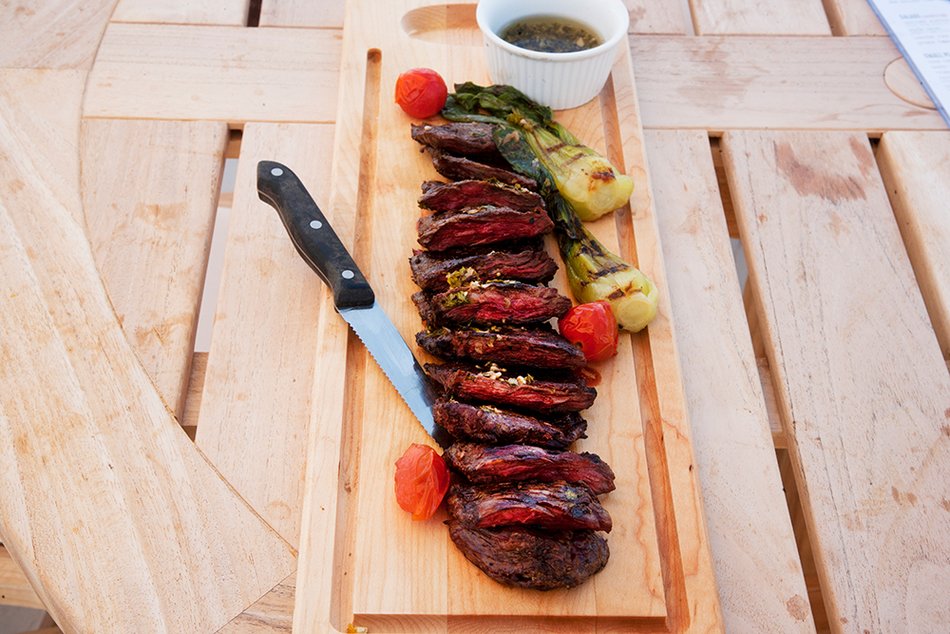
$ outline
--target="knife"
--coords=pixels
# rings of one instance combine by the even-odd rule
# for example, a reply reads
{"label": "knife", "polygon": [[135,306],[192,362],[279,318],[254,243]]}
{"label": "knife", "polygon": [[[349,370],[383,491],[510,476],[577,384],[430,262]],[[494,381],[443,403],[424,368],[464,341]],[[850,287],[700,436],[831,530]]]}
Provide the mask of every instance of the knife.
{"label": "knife", "polygon": [[276,209],[296,249],[304,260],[331,289],[336,310],[358,336],[426,431],[444,448],[451,442],[447,432],[435,423],[431,408],[436,396],[427,376],[393,324],[377,301],[370,285],[316,203],[297,176],[287,166],[271,161],[259,161],[257,173],[257,188],[260,199]]}

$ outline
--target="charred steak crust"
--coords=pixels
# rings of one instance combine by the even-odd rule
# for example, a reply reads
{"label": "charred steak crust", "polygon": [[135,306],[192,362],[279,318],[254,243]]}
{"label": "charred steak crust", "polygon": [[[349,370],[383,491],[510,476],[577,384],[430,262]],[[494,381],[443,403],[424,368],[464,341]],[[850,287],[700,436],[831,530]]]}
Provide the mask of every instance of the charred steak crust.
{"label": "charred steak crust", "polygon": [[433,324],[438,323],[438,317],[430,300],[429,299],[429,295],[424,292],[420,291],[413,294],[411,298],[417,309],[423,321],[428,324]]}
{"label": "charred steak crust", "polygon": [[533,329],[499,328],[489,330],[471,329],[453,330],[443,328],[438,330],[418,333],[415,338],[418,345],[435,356],[451,359],[469,359],[479,362],[491,362],[546,369],[575,369],[586,366],[586,360],[581,350],[558,333],[550,330]]}
{"label": "charred steak crust", "polygon": [[463,157],[450,154],[429,146],[427,149],[437,173],[453,181],[476,179],[487,180],[494,180],[511,185],[516,185],[534,191],[538,187],[534,180],[510,170],[482,163]]}
{"label": "charred steak crust", "polygon": [[518,282],[490,282],[485,284],[475,283],[438,293],[429,298],[436,321],[425,320],[429,328],[447,324],[472,324],[485,326],[508,325],[526,325],[539,323],[564,315],[571,306],[571,301],[553,288],[526,284]]}
{"label": "charred steak crust", "polygon": [[493,580],[504,585],[540,590],[549,590],[575,587],[603,569],[609,558],[608,542],[598,533],[590,531],[543,532],[529,529],[513,528],[480,529],[467,527],[458,521],[448,521],[449,536],[466,558]]}
{"label": "charred steak crust", "polygon": [[491,205],[526,212],[544,208],[544,201],[537,193],[521,187],[482,180],[464,180],[446,183],[435,181],[425,181],[422,186],[423,195],[418,199],[419,207],[436,211],[458,211],[480,206]]}
{"label": "charred steak crust", "polygon": [[590,490],[585,485],[575,485],[562,481],[546,483],[510,483],[467,486],[455,485],[450,489],[447,499],[447,509],[451,518],[467,526],[477,528],[523,525],[555,530],[589,529],[610,532],[612,525],[610,516]]}
{"label": "charred steak crust", "polygon": [[481,484],[526,481],[553,482],[561,480],[574,484],[585,484],[596,496],[615,490],[613,470],[596,454],[551,450],[525,445],[512,445],[489,447],[470,443],[458,442],[446,449],[443,455],[450,468],[462,474],[473,484]]}
{"label": "charred steak crust", "polygon": [[495,128],[492,124],[476,122],[455,122],[436,126],[428,124],[412,124],[411,129],[411,135],[412,139],[424,145],[456,154],[467,155],[487,155],[493,157],[500,157],[497,147],[492,136]]}
{"label": "charred steak crust", "polygon": [[578,414],[572,413],[546,421],[527,415],[499,409],[488,405],[478,406],[440,398],[433,406],[433,412],[436,422],[456,438],[490,445],[507,444],[527,444],[562,450],[578,439],[585,437],[587,422]]}
{"label": "charred steak crust", "polygon": [[578,383],[534,380],[529,377],[510,377],[498,372],[484,371],[459,364],[425,364],[425,371],[431,378],[442,386],[446,394],[460,400],[480,402],[539,412],[543,414],[575,412],[591,407],[596,395],[596,389]]}
{"label": "charred steak crust", "polygon": [[440,212],[419,218],[417,222],[418,243],[431,251],[442,251],[462,247],[496,244],[534,238],[550,232],[553,228],[553,222],[542,208],[537,208],[531,211],[522,211],[490,205],[485,205],[458,212]]}
{"label": "charred steak crust", "polygon": [[532,282],[547,282],[553,278],[557,270],[557,264],[542,247],[528,247],[515,250],[492,250],[485,253],[463,254],[440,254],[423,251],[417,251],[410,259],[410,265],[414,282],[423,289],[433,291],[446,290],[449,286],[446,276],[451,273],[463,269],[471,269],[478,278],[483,281],[498,279]]}

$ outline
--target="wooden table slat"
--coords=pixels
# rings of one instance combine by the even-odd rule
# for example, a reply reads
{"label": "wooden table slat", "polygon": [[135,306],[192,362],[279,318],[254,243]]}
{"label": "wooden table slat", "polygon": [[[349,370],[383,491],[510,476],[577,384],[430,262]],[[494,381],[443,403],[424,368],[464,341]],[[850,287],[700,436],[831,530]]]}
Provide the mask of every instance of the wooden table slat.
{"label": "wooden table slat", "polygon": [[78,138],[82,81],[63,84],[58,73],[43,74],[44,98],[34,110],[29,103],[9,100],[7,91],[0,92],[0,181],[5,187],[0,205],[0,333],[0,490],[3,494],[0,516],[5,546],[12,551],[49,611],[66,631],[191,631],[218,628],[293,571],[293,550],[256,516],[194,448],[165,406],[125,338],[107,298],[80,222],[81,209],[68,209],[78,201],[78,191],[67,201],[58,200],[50,183],[77,181],[80,151],[69,152],[65,174],[46,170],[30,139],[26,143],[17,132],[21,122],[32,122],[56,94],[58,103],[75,107],[61,137]]}
{"label": "wooden table slat", "polygon": [[715,132],[732,129],[786,128],[839,130],[844,129],[879,132],[891,129],[947,129],[937,111],[911,104],[892,93],[883,80],[885,68],[901,55],[887,37],[760,37],[732,36],[678,37],[642,35],[630,38],[645,127],[653,128],[700,129]]}
{"label": "wooden table slat", "polygon": [[644,33],[661,34],[693,34],[693,26],[687,0],[624,0],[630,14],[630,32],[636,34]]}
{"label": "wooden table slat", "polygon": [[[247,20],[249,0],[165,0],[161,2],[155,2],[151,0],[119,0],[111,20],[113,22],[132,22],[174,24],[224,25],[244,26]],[[339,2],[331,2],[335,5]]]}
{"label": "wooden table slat", "polygon": [[3,2],[0,6],[0,41],[3,45],[0,49],[0,68],[7,69],[21,68],[38,69],[77,69],[88,70],[91,66],[104,30],[117,0],[49,0],[42,2]]}
{"label": "wooden table slat", "polygon": [[869,4],[868,0],[825,0],[825,5],[834,35],[887,35],[886,31]]}
{"label": "wooden table slat", "polygon": [[646,135],[651,177],[662,238],[677,339],[686,392],[690,395],[689,408],[696,460],[726,631],[814,631],[793,532],[785,503],[757,367],[745,321],[741,295],[712,162],[708,137],[703,132],[651,131]]}
{"label": "wooden table slat", "polygon": [[244,121],[333,122],[336,115],[337,79],[340,60],[340,34],[336,30],[287,28],[245,28],[241,27],[113,23],[106,29],[86,92],[84,113],[86,117],[214,120],[243,125]]}
{"label": "wooden table slat", "polygon": [[338,0],[318,2],[313,0],[261,0],[261,8],[259,26],[264,27],[313,27],[342,29],[345,3]]}
{"label": "wooden table slat", "polygon": [[950,462],[950,381],[866,137],[858,134],[794,132],[730,132],[723,139],[724,159],[753,283],[764,315],[764,333],[792,459],[824,592],[825,602],[832,626],[859,631],[938,631],[950,620],[944,596],[950,574],[950,514],[945,507],[950,491],[947,467]]}
{"label": "wooden table slat", "polygon": [[84,171],[83,203],[86,220],[86,231],[103,281],[126,335],[163,398],[178,418],[182,415],[194,343],[195,330],[216,207],[223,155],[229,133],[224,123],[133,120],[89,120],[83,123],[81,164]]}
{"label": "wooden table slat", "polygon": [[878,154],[882,175],[925,303],[945,359],[950,359],[950,205],[950,132],[913,133],[887,132],[882,138]]}
{"label": "wooden table slat", "polygon": [[288,541],[295,545],[299,539],[303,478],[311,407],[320,406],[311,401],[317,333],[316,320],[321,304],[330,298],[323,284],[297,253],[277,213],[259,199],[256,186],[258,160],[280,160],[299,176],[319,203],[325,204],[329,190],[329,162],[314,159],[314,148],[330,147],[334,126],[298,124],[249,124],[244,131],[212,337],[198,421],[196,443],[233,487]]}
{"label": "wooden table slat", "polygon": [[690,0],[697,27],[697,33],[704,35],[749,34],[794,35],[830,35],[831,33],[821,0],[797,0],[793,3],[782,0]]}

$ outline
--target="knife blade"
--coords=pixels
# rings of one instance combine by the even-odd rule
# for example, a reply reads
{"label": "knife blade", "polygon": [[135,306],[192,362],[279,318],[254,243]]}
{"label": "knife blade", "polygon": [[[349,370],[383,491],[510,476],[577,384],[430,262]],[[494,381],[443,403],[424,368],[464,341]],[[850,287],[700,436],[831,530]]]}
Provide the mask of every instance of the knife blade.
{"label": "knife blade", "polygon": [[364,344],[391,383],[427,432],[444,448],[451,442],[447,432],[435,423],[431,409],[436,395],[426,374],[377,300],[370,285],[318,206],[297,176],[285,165],[272,161],[259,161],[257,173],[257,188],[260,199],[275,208],[299,254],[332,291],[335,308]]}

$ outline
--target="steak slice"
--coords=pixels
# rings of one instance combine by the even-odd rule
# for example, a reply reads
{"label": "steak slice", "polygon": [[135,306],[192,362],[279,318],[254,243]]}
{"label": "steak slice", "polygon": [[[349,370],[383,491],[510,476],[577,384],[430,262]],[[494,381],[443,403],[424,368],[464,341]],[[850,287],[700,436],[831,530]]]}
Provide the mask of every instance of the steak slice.
{"label": "steak slice", "polygon": [[457,521],[448,521],[448,527],[451,539],[467,559],[493,580],[504,585],[539,590],[548,590],[576,587],[604,568],[609,558],[607,541],[598,533],[591,531],[544,532],[530,529],[514,528],[483,529],[469,528]]}
{"label": "steak slice", "polygon": [[412,139],[424,145],[457,154],[466,155],[488,155],[496,160],[502,158],[493,139],[494,124],[475,122],[454,122],[436,126],[428,124],[411,124],[411,133]]}
{"label": "steak slice", "polygon": [[546,282],[554,278],[558,265],[542,247],[531,247],[513,251],[499,250],[492,250],[485,253],[476,253],[465,255],[442,255],[418,250],[410,259],[413,281],[425,290],[444,290],[450,287],[445,275],[461,269],[470,269],[472,279],[490,280],[494,279],[515,280],[530,282]]}
{"label": "steak slice", "polygon": [[[526,284],[518,282],[490,282],[485,284],[475,283],[441,292],[425,298],[430,305],[433,319],[424,318],[431,328],[442,324],[511,325],[525,325],[543,322],[566,313],[571,308],[571,300],[563,296],[554,288]],[[417,293],[412,296],[418,307],[417,296],[425,294]]]}
{"label": "steak slice", "polygon": [[574,382],[562,382],[535,380],[530,376],[507,377],[494,367],[486,372],[459,364],[425,364],[425,371],[434,380],[441,385],[447,395],[463,400],[487,403],[539,412],[545,414],[575,412],[591,407],[596,396],[596,389]]}
{"label": "steak slice", "polygon": [[541,207],[528,212],[490,205],[485,205],[460,212],[447,211],[420,217],[417,222],[418,238],[419,244],[433,251],[443,251],[455,248],[494,244],[538,237],[551,231],[554,223]]}
{"label": "steak slice", "polygon": [[489,445],[508,444],[524,444],[559,449],[565,448],[579,438],[585,438],[587,423],[577,412],[547,422],[531,416],[503,410],[487,405],[478,406],[440,398],[433,406],[433,414],[436,422],[455,438]]}
{"label": "steak slice", "polygon": [[466,526],[476,528],[489,528],[503,526],[526,525],[555,530],[567,530],[582,529],[610,531],[612,527],[611,517],[585,485],[572,485],[562,481],[548,483],[526,483],[467,486],[455,485],[450,489],[447,499],[447,508],[450,517]]}
{"label": "steak slice", "polygon": [[554,482],[561,480],[575,484],[584,484],[596,495],[607,493],[615,489],[613,471],[598,455],[590,453],[576,453],[568,451],[554,451],[526,445],[511,445],[490,447],[469,443],[456,443],[446,449],[443,455],[449,467],[465,476],[472,483],[479,484],[524,481]]}
{"label": "steak slice", "polygon": [[427,181],[422,184],[423,195],[418,199],[419,207],[436,211],[457,211],[488,205],[522,211],[544,210],[544,200],[535,192],[516,186],[482,180],[464,180],[447,183],[436,181]]}
{"label": "steak slice", "polygon": [[419,346],[434,355],[450,359],[469,359],[479,362],[490,362],[548,369],[574,369],[586,366],[586,360],[582,351],[554,330],[533,329],[500,328],[489,330],[470,329],[454,330],[443,328],[435,331],[421,332],[416,335],[416,341]]}
{"label": "steak slice", "polygon": [[488,180],[493,180],[512,185],[516,185],[534,191],[538,188],[534,180],[515,172],[444,152],[435,148],[429,147],[428,152],[432,160],[433,165],[438,173],[451,180],[467,180],[471,179]]}

